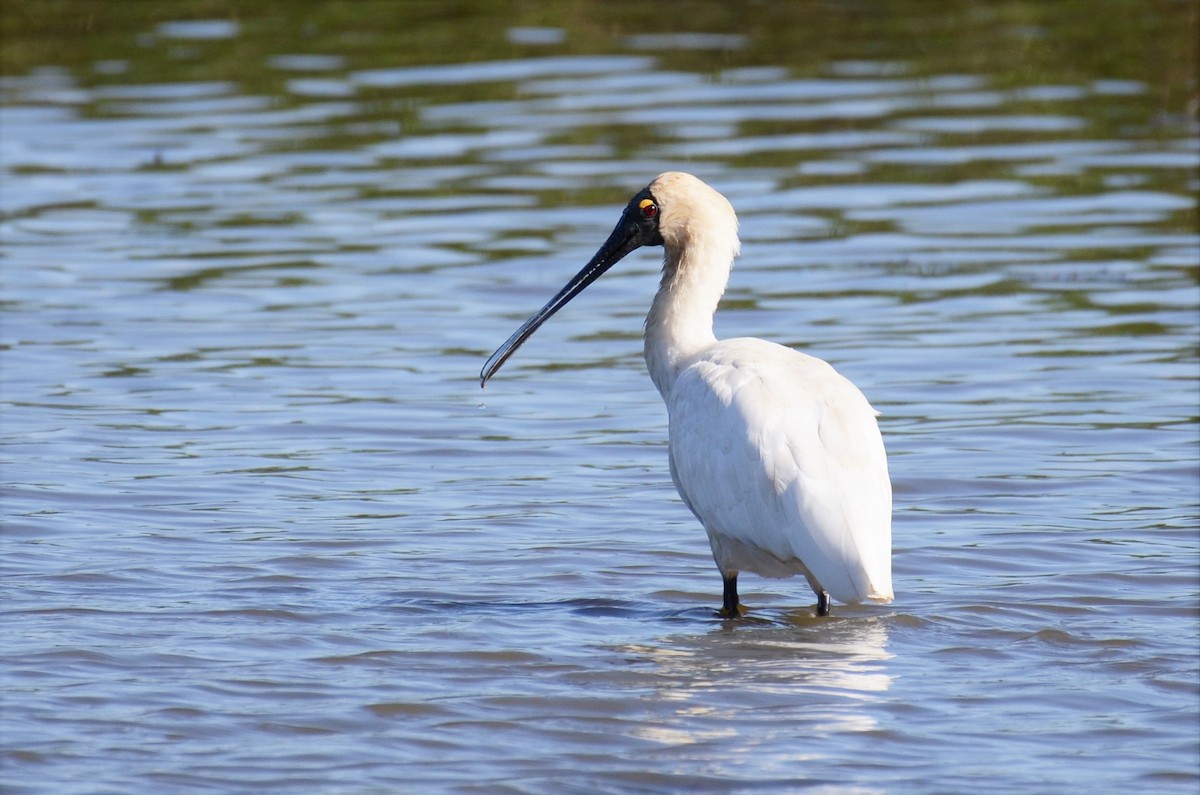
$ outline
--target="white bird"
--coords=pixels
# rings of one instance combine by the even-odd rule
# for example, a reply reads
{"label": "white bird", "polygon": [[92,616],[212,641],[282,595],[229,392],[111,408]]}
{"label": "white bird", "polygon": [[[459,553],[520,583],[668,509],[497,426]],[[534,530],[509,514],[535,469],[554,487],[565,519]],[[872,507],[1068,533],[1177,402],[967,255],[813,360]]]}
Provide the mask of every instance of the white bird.
{"label": "white bird", "polygon": [[844,603],[891,602],[891,489],[884,446],[874,410],[857,387],[820,359],[756,338],[715,339],[712,320],[740,247],[735,212],[724,196],[691,174],[667,171],[632,198],[613,232],[585,267],[565,287],[491,355],[481,371],[481,387],[541,324],[623,257],[641,246],[664,246],[662,280],[645,322],[644,354],[649,373],[668,409],[670,471],[679,495],[704,526],[724,584],[722,616],[735,617],[743,613],[737,593],[737,577],[742,570],[774,578],[804,575],[817,597],[817,615],[828,615],[830,597]]}

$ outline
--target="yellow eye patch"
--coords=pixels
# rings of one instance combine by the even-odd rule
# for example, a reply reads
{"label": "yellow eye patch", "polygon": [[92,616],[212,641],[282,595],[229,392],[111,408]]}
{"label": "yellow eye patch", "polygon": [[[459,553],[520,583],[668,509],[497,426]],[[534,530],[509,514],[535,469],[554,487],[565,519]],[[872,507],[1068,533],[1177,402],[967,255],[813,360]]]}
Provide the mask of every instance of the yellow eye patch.
{"label": "yellow eye patch", "polygon": [[652,199],[647,198],[641,200],[638,205],[639,208],[643,216],[647,218],[652,218],[658,214],[658,207]]}

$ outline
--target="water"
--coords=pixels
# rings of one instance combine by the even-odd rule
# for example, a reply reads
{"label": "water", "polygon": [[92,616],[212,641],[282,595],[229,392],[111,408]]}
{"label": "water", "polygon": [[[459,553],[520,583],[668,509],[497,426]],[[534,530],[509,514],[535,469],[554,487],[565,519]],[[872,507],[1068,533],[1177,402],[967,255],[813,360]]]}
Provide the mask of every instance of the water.
{"label": "water", "polygon": [[[172,4],[65,4],[52,20],[31,3],[9,17],[0,119],[4,466],[3,733],[5,793],[237,792],[790,792],[827,793],[1194,792],[1200,779],[1198,640],[1198,134],[1194,77],[1177,65],[1194,42],[1196,3],[1127,7],[1102,20],[1079,4],[893,7],[878,17],[835,5],[756,6],[657,25],[644,5],[564,3],[524,17],[482,2],[460,14],[407,4],[329,4],[295,13],[266,6],[188,17]],[[718,620],[720,582],[701,531],[674,495],[665,464],[665,413],[640,361],[640,324],[657,279],[654,253],[631,256],[546,326],[481,393],[475,379],[485,357],[593,253],[631,193],[668,167],[693,171],[727,194],[741,215],[744,248],[716,325],[719,336],[755,335],[791,344],[832,361],[880,407],[895,488],[895,604],[841,608],[819,621],[804,582],[741,578],[747,621]]]}

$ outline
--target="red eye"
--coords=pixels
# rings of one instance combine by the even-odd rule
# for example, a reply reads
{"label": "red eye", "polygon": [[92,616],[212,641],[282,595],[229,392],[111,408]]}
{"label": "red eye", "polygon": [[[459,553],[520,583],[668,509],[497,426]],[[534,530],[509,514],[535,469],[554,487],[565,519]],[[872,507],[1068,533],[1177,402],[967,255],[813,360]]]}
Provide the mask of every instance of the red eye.
{"label": "red eye", "polygon": [[650,218],[657,216],[658,212],[658,207],[654,202],[648,199],[644,199],[639,205],[643,217]]}

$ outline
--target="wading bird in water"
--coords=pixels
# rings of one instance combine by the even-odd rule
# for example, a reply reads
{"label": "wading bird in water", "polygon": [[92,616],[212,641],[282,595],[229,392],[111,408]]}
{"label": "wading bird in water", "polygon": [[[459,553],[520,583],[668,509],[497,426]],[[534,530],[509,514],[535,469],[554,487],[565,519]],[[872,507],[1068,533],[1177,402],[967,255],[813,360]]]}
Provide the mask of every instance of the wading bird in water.
{"label": "wading bird in water", "polygon": [[669,411],[669,468],[679,495],[704,526],[724,584],[722,616],[736,617],[744,611],[737,594],[737,577],[742,570],[777,578],[803,574],[817,596],[817,615],[828,615],[831,598],[844,603],[891,602],[891,489],[884,446],[873,409],[857,387],[820,359],[756,338],[715,339],[712,320],[740,247],[736,214],[725,197],[693,175],[667,171],[631,199],[611,235],[579,273],[490,356],[480,373],[482,387],[537,328],[615,263],[640,246],[664,247],[661,283],[645,321],[644,354],[649,373]]}

